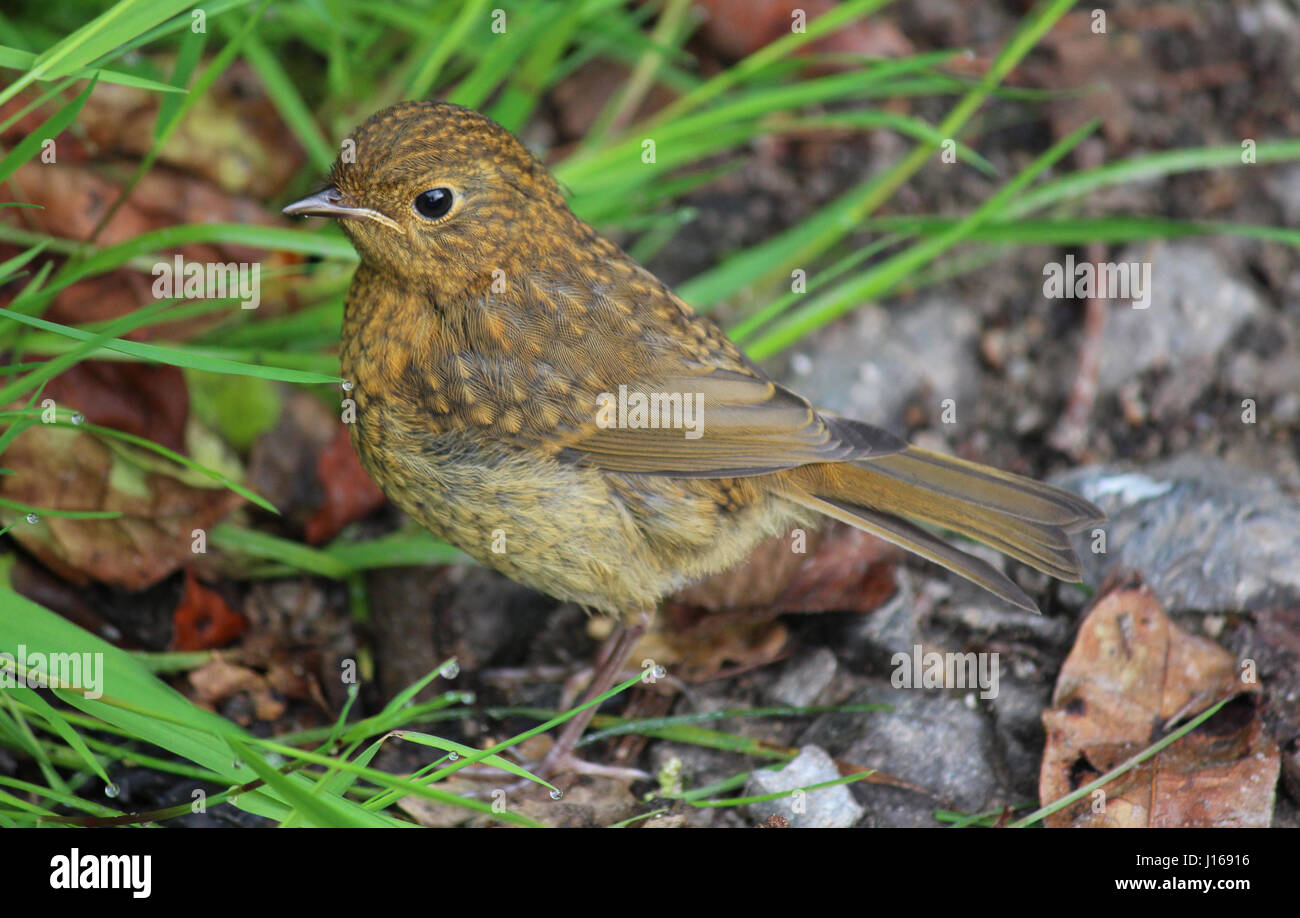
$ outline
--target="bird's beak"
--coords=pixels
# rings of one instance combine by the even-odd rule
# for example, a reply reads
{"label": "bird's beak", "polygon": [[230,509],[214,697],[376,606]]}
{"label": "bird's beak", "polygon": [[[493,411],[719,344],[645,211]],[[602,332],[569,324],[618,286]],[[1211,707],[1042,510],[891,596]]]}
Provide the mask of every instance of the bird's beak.
{"label": "bird's beak", "polygon": [[356,218],[367,219],[403,233],[405,228],[391,218],[373,209],[354,206],[347,196],[331,185],[321,191],[290,204],[281,211],[287,215],[312,215],[339,218]]}

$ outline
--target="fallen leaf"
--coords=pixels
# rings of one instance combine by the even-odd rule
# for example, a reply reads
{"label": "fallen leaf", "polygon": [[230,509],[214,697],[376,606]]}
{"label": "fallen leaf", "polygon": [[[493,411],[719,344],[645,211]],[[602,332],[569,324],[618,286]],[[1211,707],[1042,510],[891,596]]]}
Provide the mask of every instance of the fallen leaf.
{"label": "fallen leaf", "polygon": [[183,451],[186,424],[189,413],[189,400],[184,376],[178,367],[113,361],[85,360],[50,380],[43,394],[59,403],[83,414],[87,421],[149,439],[178,452]]}
{"label": "fallen leaf", "polygon": [[196,693],[198,701],[209,707],[213,708],[238,693],[247,693],[253,704],[253,715],[257,720],[266,722],[275,721],[287,710],[285,703],[276,698],[265,678],[251,668],[230,662],[218,656],[187,675]]}
{"label": "fallen leaf", "polygon": [[1058,679],[1051,708],[1043,716],[1047,739],[1040,776],[1040,800],[1052,802],[1105,773],[1160,739],[1174,722],[1187,720],[1227,694],[1243,693],[1203,725],[1101,789],[1105,796],[1089,796],[1046,818],[1048,826],[1269,826],[1280,765],[1278,747],[1267,734],[1255,709],[1256,683],[1240,681],[1235,658],[1215,643],[1185,633],[1168,619],[1152,591],[1145,587],[1117,589],[1098,602],[1084,622]]}
{"label": "fallen leaf", "polygon": [[231,609],[219,592],[202,585],[188,569],[185,574],[185,590],[173,615],[173,635],[171,650],[187,651],[215,649],[230,643],[247,629],[247,622],[240,614]]}
{"label": "fallen leaf", "polygon": [[350,522],[363,518],[385,503],[385,495],[363,469],[353,447],[347,427],[340,425],[331,441],[319,455],[316,465],[316,475],[324,495],[324,501],[305,525],[305,537],[308,544],[317,545],[329,540]]}
{"label": "fallen leaf", "polygon": [[[244,114],[225,116],[207,109],[220,103],[206,93],[169,144],[162,162],[146,173],[96,237],[98,245],[111,246],[156,229],[183,224],[221,222],[274,226],[288,225],[284,219],[269,213],[258,198],[275,195],[298,167],[293,157],[298,148],[272,111],[256,134]],[[133,173],[134,160],[153,144],[152,121],[158,95],[100,83],[79,115],[77,126],[54,137],[57,163],[26,162],[5,182],[8,199],[39,204],[41,208],[4,208],[0,221],[32,232],[85,241],[121,195],[124,179]],[[68,325],[114,318],[153,300],[153,277],[134,269],[123,269],[83,279],[59,292],[44,317]],[[188,262],[259,263],[267,271],[303,262],[303,256],[233,245],[189,245],[157,256],[168,261],[178,251]],[[219,311],[130,333],[132,339],[168,338],[183,339],[210,328],[224,317]],[[49,113],[49,104],[18,121],[0,139],[6,145],[31,132]],[[2,110],[6,114],[31,101],[30,94],[21,94]],[[0,259],[19,251],[14,245],[0,245]],[[247,155],[246,146],[262,147],[264,158]],[[231,77],[232,99],[240,94],[241,81]],[[268,299],[262,308],[279,306]]]}
{"label": "fallen leaf", "polygon": [[517,800],[507,800],[508,806],[512,811],[554,827],[566,828],[607,826],[634,816],[642,807],[625,781],[603,776],[586,775],[556,785],[564,792],[561,801],[552,800],[545,788],[529,787],[520,792]]}
{"label": "fallen leaf", "polygon": [[664,828],[671,829],[680,828],[684,828],[688,826],[686,814],[666,814],[651,818],[641,823],[640,826],[647,829]]}
{"label": "fallen leaf", "polygon": [[[430,828],[450,828],[472,823],[476,826],[486,826],[498,824],[472,809],[449,802],[436,801],[427,798],[408,795],[397,800],[396,806],[414,819],[418,825]],[[485,782],[452,774],[437,783],[437,790],[458,796],[481,795],[488,786]],[[507,777],[503,774],[502,783],[507,783]],[[515,781],[511,775],[508,780]]]}
{"label": "fallen leaf", "polygon": [[[153,585],[195,557],[192,549],[194,529],[207,530],[243,501],[238,494],[141,449],[117,442],[109,443],[87,432],[38,424],[21,433],[5,452],[5,465],[13,472],[0,477],[0,496],[23,504],[65,511],[119,511],[123,516],[107,519],[68,519],[45,514],[34,525],[21,520],[9,534],[52,571],[82,586],[92,579],[134,591]],[[7,524],[20,518],[16,511],[6,510],[0,514]]]}
{"label": "fallen leaf", "polygon": [[[503,797],[499,795],[486,798],[495,803],[499,800],[510,813],[524,816],[554,827],[604,827],[635,815],[639,804],[624,782],[605,777],[583,776],[563,788],[564,798],[555,802],[541,786],[528,786]],[[444,803],[413,796],[400,798],[397,805],[421,825],[427,827],[449,827],[465,825],[480,827],[500,824],[485,815],[451,803]],[[435,785],[440,790],[461,796],[476,795],[481,799],[494,784],[452,775]]]}
{"label": "fallen leaf", "polygon": [[[837,6],[835,0],[805,0],[794,8],[788,3],[775,0],[700,0],[699,4],[708,14],[702,30],[708,41],[723,55],[734,60],[745,57],[779,38],[791,34],[796,21],[794,14],[802,11],[805,25]],[[871,16],[848,24],[812,42],[801,52],[849,54],[882,57],[899,57],[913,53],[913,45],[887,17]]]}
{"label": "fallen leaf", "polygon": [[[110,246],[160,228],[181,224],[219,222],[271,226],[287,226],[286,220],[270,215],[259,202],[229,194],[202,180],[157,167],[147,173],[97,237],[98,245]],[[14,200],[38,203],[42,208],[4,208],[0,220],[29,230],[75,240],[87,240],[100,219],[120,195],[121,185],[92,166],[71,164],[54,166],[28,161],[8,181]],[[154,276],[130,268],[83,279],[58,293],[44,318],[68,325],[115,318],[155,300],[153,293]],[[300,255],[267,251],[246,246],[193,244],[159,254],[156,260],[170,262],[178,251],[187,262],[260,263],[263,274],[303,261]],[[149,337],[186,338],[210,327],[224,317],[221,310],[204,316],[151,327],[149,334],[139,333],[128,336],[141,341]]]}
{"label": "fallen leaf", "polygon": [[195,691],[198,699],[209,704],[217,704],[239,691],[255,690],[263,687],[263,679],[255,670],[229,661],[220,656],[215,656],[212,660],[200,667],[189,672],[188,679]]}

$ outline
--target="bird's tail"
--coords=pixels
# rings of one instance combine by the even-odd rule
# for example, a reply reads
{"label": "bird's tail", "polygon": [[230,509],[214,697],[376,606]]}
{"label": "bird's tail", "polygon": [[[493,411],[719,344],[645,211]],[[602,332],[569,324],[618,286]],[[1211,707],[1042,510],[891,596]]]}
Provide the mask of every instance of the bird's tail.
{"label": "bird's tail", "polygon": [[1099,508],[1075,494],[1014,474],[910,446],[903,451],[860,462],[808,465],[784,480],[789,483],[780,491],[787,499],[871,533],[941,565],[1024,609],[1038,611],[1033,601],[1006,576],[986,562],[953,547],[916,523],[928,524],[969,537],[1059,579],[1075,582],[1081,578],[1079,563],[1066,534],[1105,520]]}

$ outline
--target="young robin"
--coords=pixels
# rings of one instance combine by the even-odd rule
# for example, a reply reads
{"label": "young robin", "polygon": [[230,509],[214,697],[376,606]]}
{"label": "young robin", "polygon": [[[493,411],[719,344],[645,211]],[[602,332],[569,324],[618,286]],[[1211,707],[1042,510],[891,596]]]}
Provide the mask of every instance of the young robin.
{"label": "young robin", "polygon": [[[572,213],[549,171],[509,132],[481,114],[448,103],[406,102],[374,114],[352,133],[355,155],[334,163],[329,187],[284,209],[284,213],[337,217],[362,259],[346,297],[340,364],[358,406],[352,438],[362,464],[392,501],[438,536],[522,584],[621,619],[587,697],[606,691],[661,597],[743,560],[761,540],[824,515],[866,530],[966,577],[1019,608],[1037,610],[1031,598],[992,565],[952,547],[924,525],[966,536],[1062,580],[1078,581],[1081,571],[1066,534],[1104,519],[1098,507],[1076,495],[1020,476],[910,446],[885,430],[826,412],[768,378],[712,321],[694,312],[663,283]],[[591,712],[569,721],[544,769],[564,765]]]}

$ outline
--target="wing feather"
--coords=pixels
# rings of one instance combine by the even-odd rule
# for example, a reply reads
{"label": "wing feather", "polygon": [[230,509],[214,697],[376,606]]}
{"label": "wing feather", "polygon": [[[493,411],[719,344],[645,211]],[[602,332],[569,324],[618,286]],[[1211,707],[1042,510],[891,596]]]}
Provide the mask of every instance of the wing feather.
{"label": "wing feather", "polygon": [[704,374],[674,376],[636,385],[634,394],[678,395],[694,400],[697,425],[693,430],[682,426],[643,427],[586,425],[564,442],[558,454],[563,458],[611,471],[679,477],[742,477],[762,474],[812,463],[864,460],[905,450],[906,443],[887,431],[816,410],[804,398],[762,376],[735,370],[712,368]]}

